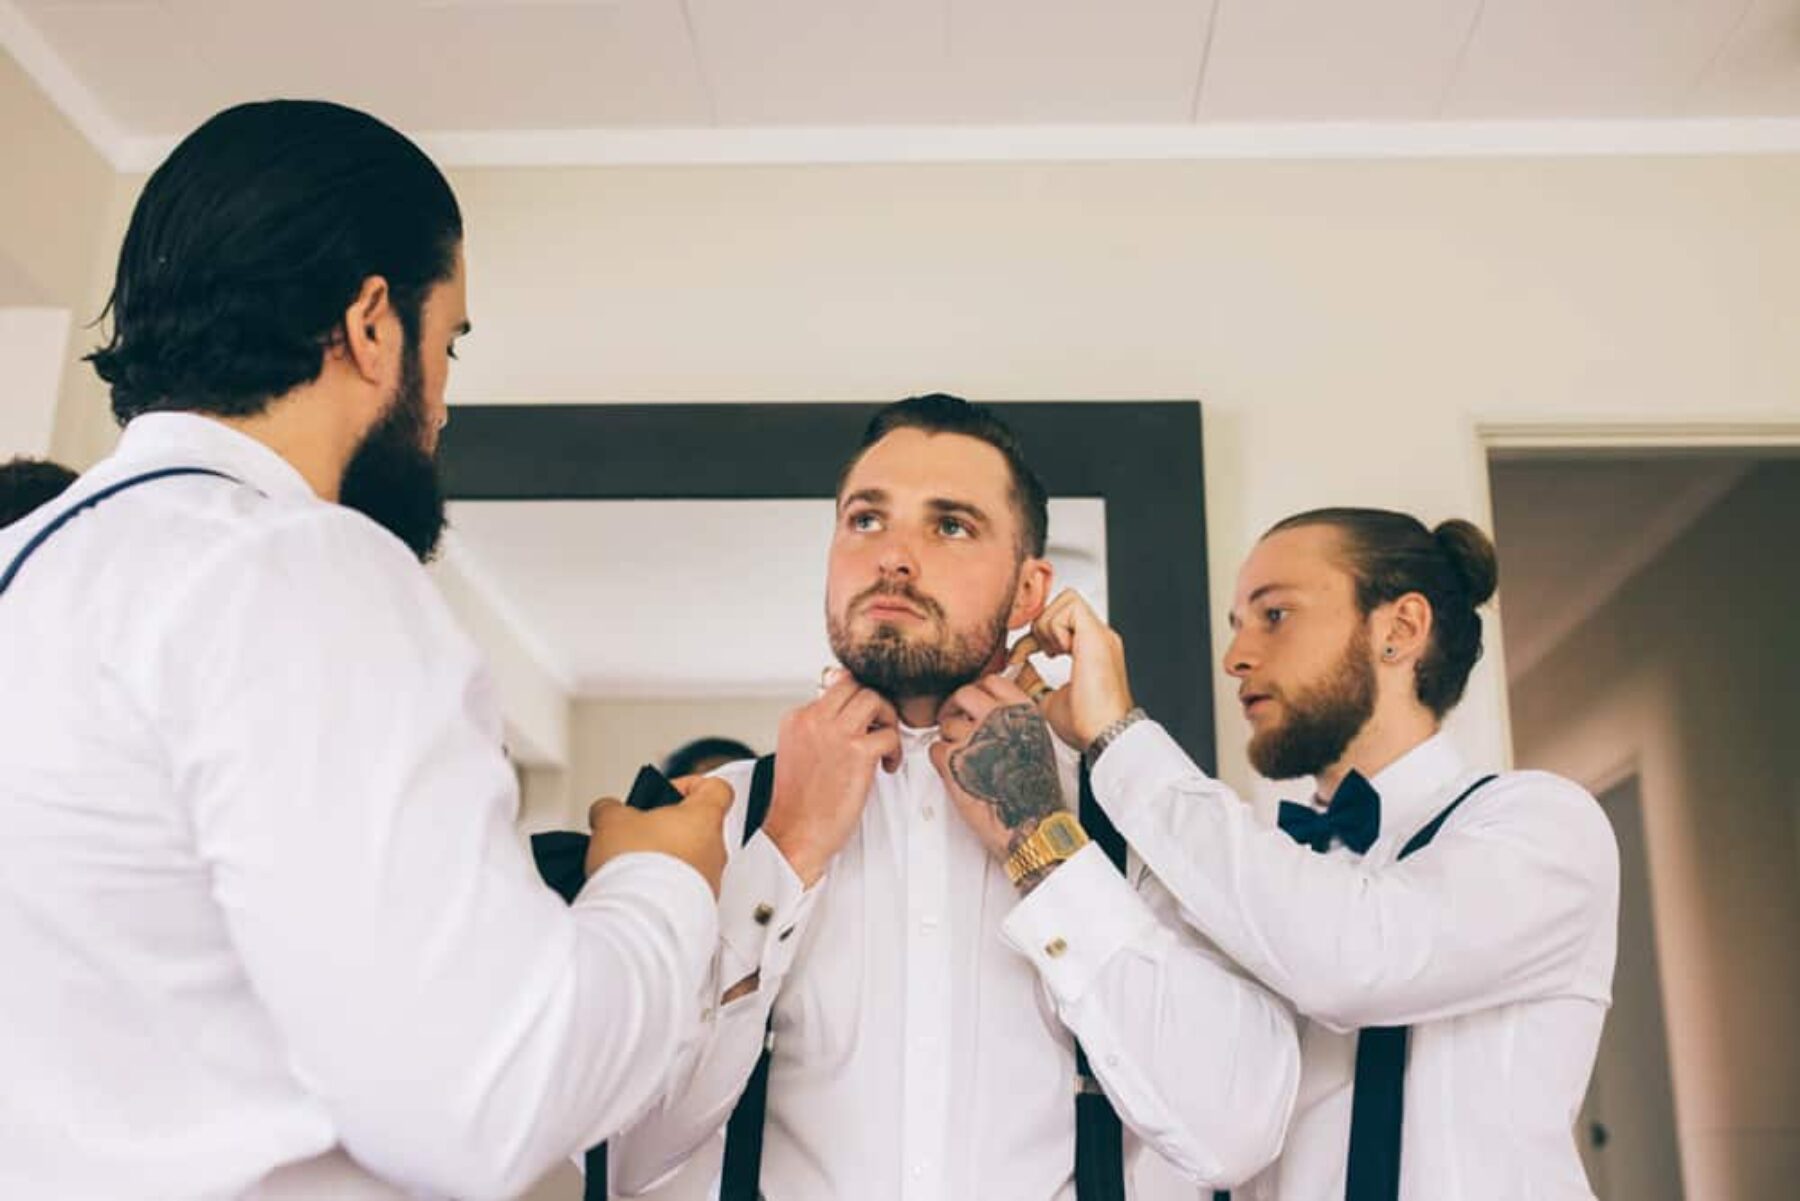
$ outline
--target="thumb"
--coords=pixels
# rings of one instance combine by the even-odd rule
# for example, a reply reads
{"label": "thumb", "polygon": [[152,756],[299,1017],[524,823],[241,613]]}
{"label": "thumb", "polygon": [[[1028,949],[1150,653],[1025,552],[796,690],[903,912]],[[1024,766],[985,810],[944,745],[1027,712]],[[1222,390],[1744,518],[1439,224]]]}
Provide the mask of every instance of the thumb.
{"label": "thumb", "polygon": [[716,811],[721,818],[734,802],[733,788],[723,780],[711,776],[698,781],[688,790],[682,803],[686,808]]}
{"label": "thumb", "polygon": [[931,746],[929,750],[929,756],[934,766],[943,777],[950,779],[950,771],[949,762],[953,749],[952,744],[940,740]]}

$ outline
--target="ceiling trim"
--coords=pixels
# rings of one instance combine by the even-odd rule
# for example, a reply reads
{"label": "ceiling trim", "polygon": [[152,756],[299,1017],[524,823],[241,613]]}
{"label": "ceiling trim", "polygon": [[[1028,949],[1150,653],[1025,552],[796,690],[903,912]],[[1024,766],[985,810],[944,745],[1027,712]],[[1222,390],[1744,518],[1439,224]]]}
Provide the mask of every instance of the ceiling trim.
{"label": "ceiling trim", "polygon": [[[1488,122],[1336,122],[1167,125],[875,126],[455,131],[419,132],[412,134],[435,160],[446,167],[542,167],[700,165],[832,165],[1023,162],[1068,162],[1764,155],[1800,154],[1800,118]],[[175,138],[131,137],[122,141],[116,161],[123,171],[149,171],[173,148]]]}
{"label": "ceiling trim", "polygon": [[0,43],[65,118],[116,171],[136,170],[125,161],[130,140],[90,89],[11,0],[0,0]]}
{"label": "ceiling trim", "polygon": [[1682,454],[1703,450],[1781,450],[1800,447],[1800,421],[1782,418],[1730,420],[1710,420],[1657,422],[1609,421],[1479,422],[1477,432],[1483,449],[1498,459],[1523,456],[1542,457],[1547,452],[1564,452],[1574,455],[1668,451]]}

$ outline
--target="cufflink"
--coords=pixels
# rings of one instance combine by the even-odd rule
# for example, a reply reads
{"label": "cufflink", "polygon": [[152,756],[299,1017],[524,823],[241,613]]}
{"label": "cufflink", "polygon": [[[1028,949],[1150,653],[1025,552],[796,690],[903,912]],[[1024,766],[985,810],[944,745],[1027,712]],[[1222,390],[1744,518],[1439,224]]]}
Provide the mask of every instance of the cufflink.
{"label": "cufflink", "polygon": [[761,926],[766,926],[771,922],[774,912],[773,908],[768,903],[760,903],[754,909],[752,915],[754,922]]}
{"label": "cufflink", "polygon": [[1057,936],[1044,946],[1045,954],[1051,958],[1060,958],[1067,950],[1067,940]]}

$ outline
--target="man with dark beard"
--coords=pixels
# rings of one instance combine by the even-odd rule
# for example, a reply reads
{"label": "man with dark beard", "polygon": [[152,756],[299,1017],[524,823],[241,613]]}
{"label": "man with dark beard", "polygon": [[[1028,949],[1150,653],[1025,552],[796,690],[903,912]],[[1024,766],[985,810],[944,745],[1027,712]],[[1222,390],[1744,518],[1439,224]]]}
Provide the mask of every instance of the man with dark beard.
{"label": "man with dark beard", "polygon": [[1591,1198],[1572,1135],[1610,998],[1617,924],[1618,862],[1612,833],[1596,801],[1577,784],[1542,772],[1483,773],[1466,765],[1439,730],[1481,652],[1480,606],[1493,594],[1498,570],[1490,541],[1469,522],[1449,521],[1432,530],[1404,513],[1328,508],[1283,520],[1256,547],[1239,574],[1224,667],[1239,681],[1254,767],[1273,779],[1314,776],[1318,790],[1310,805],[1283,803],[1274,829],[1198,768],[1132,703],[1120,640],[1078,596],[1062,595],[1049,605],[1023,646],[1073,656],[1071,683],[1039,697],[1042,712],[1059,734],[1089,748],[1097,800],[1196,927],[1249,971],[1291,1000],[1303,1017],[1301,1096],[1280,1162],[1233,1197],[1255,1201],[1498,1201]]}
{"label": "man with dark beard", "polygon": [[[721,1201],[927,1200],[1099,1201],[1122,1196],[1124,1171],[1147,1142],[1197,1182],[1216,1187],[1248,1177],[1273,1158],[1294,1094],[1298,1053],[1288,1011],[1181,926],[1165,890],[1138,870],[1121,877],[1070,811],[1076,757],[1062,754],[1021,690],[989,674],[1004,664],[1006,633],[1033,620],[1049,594],[1045,495],[1010,433],[989,411],[940,394],[901,402],[879,412],[840,481],[825,604],[831,644],[844,669],[781,725],[765,822],[733,855],[722,884],[718,1006],[694,1071],[647,1120],[611,1145],[612,1190],[633,1195],[653,1186],[721,1128],[755,1071],[755,1081],[729,1123]],[[1104,1092],[1127,1129],[1123,1165],[1115,1123],[1109,1167],[1096,1140],[1077,1186],[1077,1105]],[[727,843],[737,849],[760,772],[747,762],[723,769],[736,794]],[[1077,1037],[1092,1071],[1078,1068]]]}
{"label": "man with dark beard", "polygon": [[410,141],[369,116],[332,104],[278,101],[223,111],[182,142],[144,186],[120,254],[110,342],[91,356],[126,427],[117,450],[55,501],[0,534],[0,928],[0,1071],[12,1100],[0,1125],[0,1196],[43,1198],[515,1197],[561,1159],[617,1130],[656,1097],[693,1037],[717,935],[715,900],[728,789],[713,782],[655,815],[597,806],[586,885],[569,907],[538,882],[513,829],[518,797],[486,669],[421,569],[444,525],[434,460],[452,344],[467,331],[459,207],[440,172]]}

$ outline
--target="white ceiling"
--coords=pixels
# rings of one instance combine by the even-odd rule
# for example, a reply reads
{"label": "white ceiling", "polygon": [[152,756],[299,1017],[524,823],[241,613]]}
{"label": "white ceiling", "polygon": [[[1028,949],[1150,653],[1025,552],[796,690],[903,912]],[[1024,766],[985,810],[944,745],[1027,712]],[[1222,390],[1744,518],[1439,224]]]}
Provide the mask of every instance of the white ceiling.
{"label": "white ceiling", "polygon": [[[1325,123],[1337,127],[1292,144],[1328,152],[1334,140],[1380,149],[1366,123],[1432,123],[1443,131],[1413,153],[1492,141],[1468,123],[1626,121],[1630,127],[1592,136],[1638,145],[1644,126],[1692,118],[1800,117],[1800,0],[966,0],[0,0],[0,41],[117,163],[142,168],[207,115],[235,101],[279,95],[324,96],[371,109],[454,160],[503,161],[617,155],[660,161],[727,155],[720,137],[738,137],[739,154],[833,158],[857,150],[753,139],[773,129],[839,130],[852,146],[884,145],[883,155],[1058,157],[1046,127],[1067,132],[1063,151],[1081,156],[1258,152],[1237,125],[1265,126],[1272,143],[1295,136],[1283,123]],[[1003,138],[960,153],[928,131],[1034,129],[1010,155]],[[1788,150],[1800,143],[1791,124],[1720,128],[1707,138],[1775,141]],[[1554,149],[1557,134],[1530,135]]]}
{"label": "white ceiling", "polygon": [[1502,565],[1499,598],[1505,629],[1508,677],[1518,681],[1734,487],[1750,469],[1753,461],[1739,455],[1726,458],[1530,459],[1494,462],[1491,471],[1495,544]]}
{"label": "white ceiling", "polygon": [[[823,629],[824,573],[835,510],[830,500],[777,501],[556,501],[451,503],[447,557],[467,582],[479,590],[544,669],[576,697],[735,695],[804,697],[832,659]],[[1105,613],[1103,500],[1052,499],[1050,556],[1062,585],[1076,586]]]}

